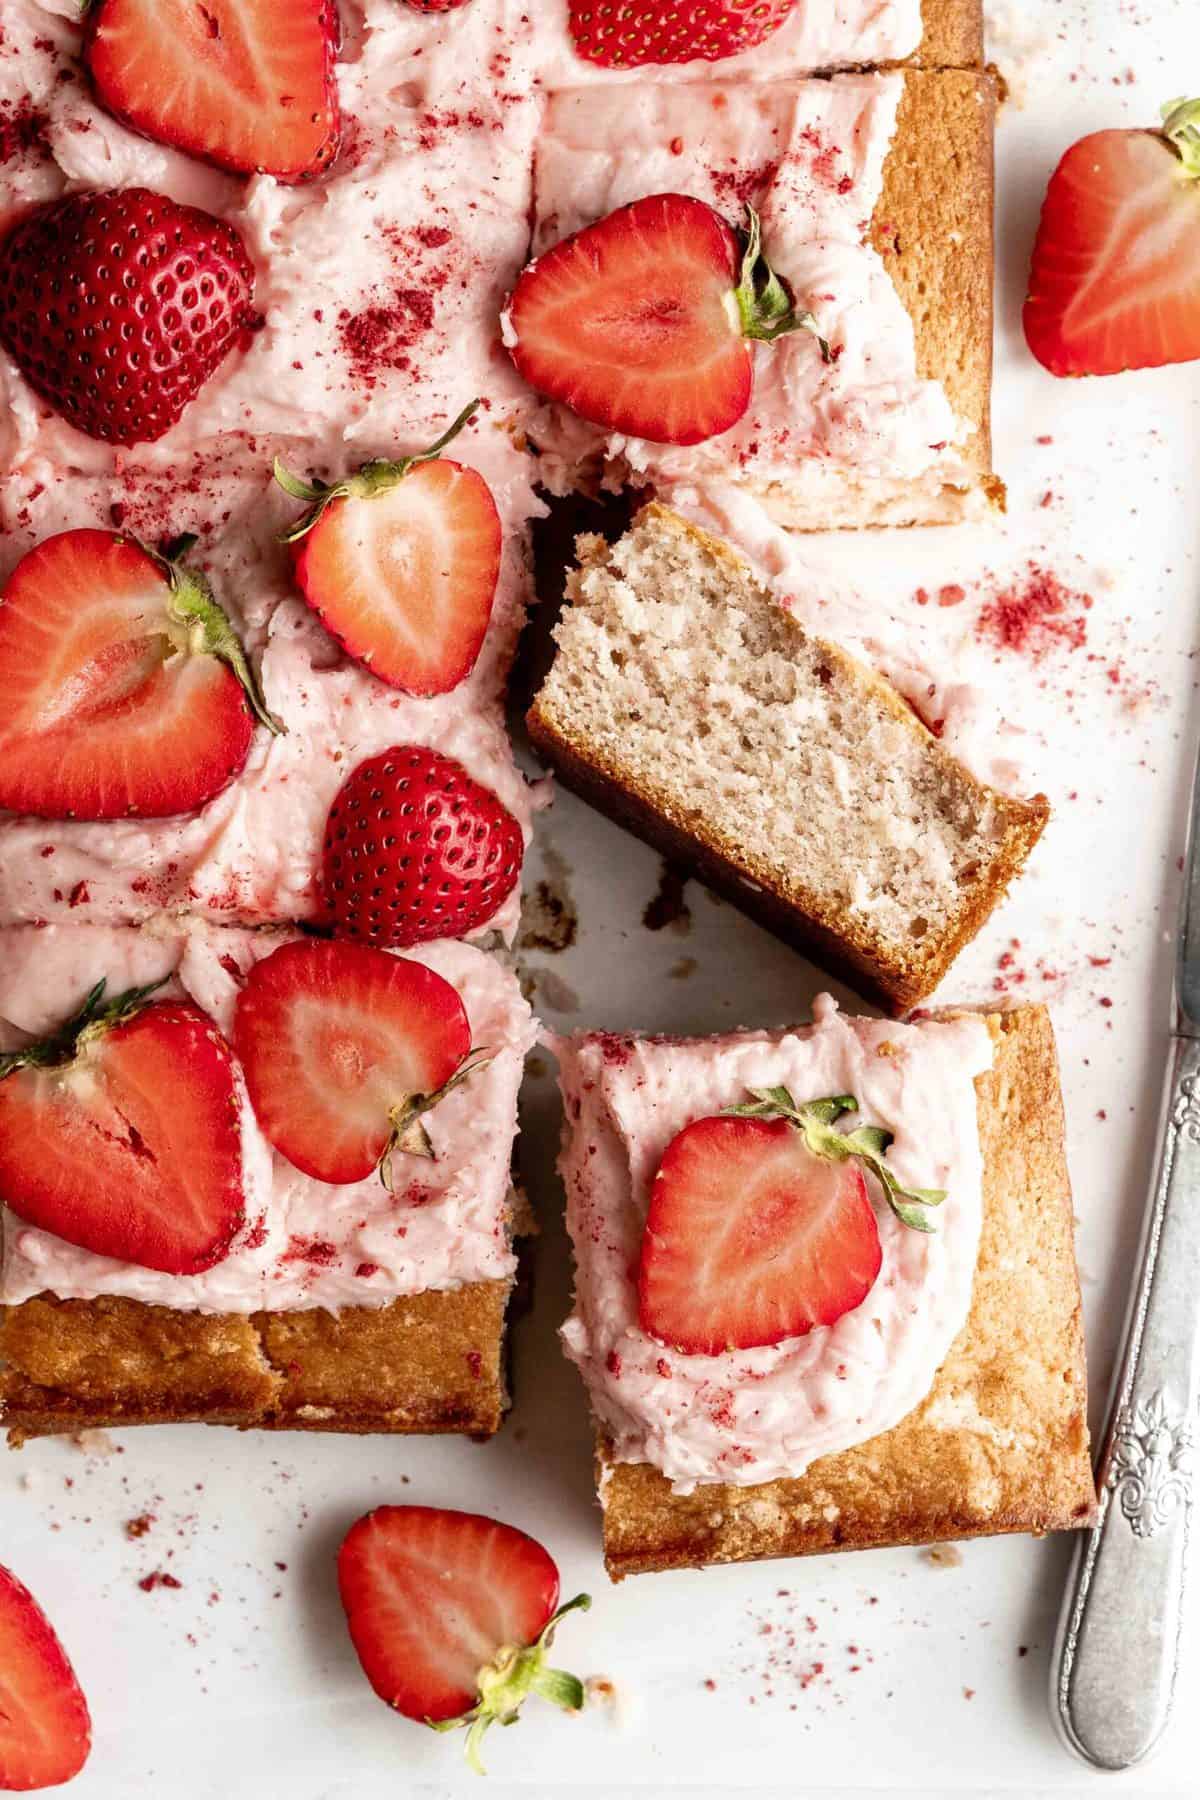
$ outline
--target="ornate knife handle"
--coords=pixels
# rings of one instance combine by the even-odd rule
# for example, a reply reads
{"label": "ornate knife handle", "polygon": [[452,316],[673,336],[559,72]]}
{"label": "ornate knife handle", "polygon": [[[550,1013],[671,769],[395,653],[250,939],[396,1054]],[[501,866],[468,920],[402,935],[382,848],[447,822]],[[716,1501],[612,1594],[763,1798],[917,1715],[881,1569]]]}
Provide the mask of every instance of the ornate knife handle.
{"label": "ornate knife handle", "polygon": [[1176,1039],[1153,1194],[1144,1229],[1140,1269],[1114,1385],[1107,1434],[1098,1469],[1099,1509],[1096,1526],[1081,1535],[1068,1586],[1053,1665],[1052,1705],[1058,1724],[1070,1747],[1092,1764],[1115,1770],[1136,1763],[1152,1750],[1167,1724],[1178,1661],[1188,1532],[1194,1490],[1193,1431],[1200,1363],[1200,1041]]}

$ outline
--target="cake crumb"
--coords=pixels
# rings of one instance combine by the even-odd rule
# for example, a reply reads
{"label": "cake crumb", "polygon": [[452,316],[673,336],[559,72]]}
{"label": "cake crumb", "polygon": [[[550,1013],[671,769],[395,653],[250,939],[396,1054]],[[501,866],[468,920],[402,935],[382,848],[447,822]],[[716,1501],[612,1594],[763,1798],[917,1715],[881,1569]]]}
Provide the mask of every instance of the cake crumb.
{"label": "cake crumb", "polygon": [[931,1565],[937,1568],[956,1568],[962,1566],[964,1560],[960,1548],[952,1543],[931,1546],[923,1553],[924,1559]]}
{"label": "cake crumb", "polygon": [[688,872],[679,865],[666,859],[661,859],[657,890],[643,911],[642,923],[647,930],[657,932],[668,928],[679,936],[690,933],[692,918],[685,896],[685,891],[689,877]]}

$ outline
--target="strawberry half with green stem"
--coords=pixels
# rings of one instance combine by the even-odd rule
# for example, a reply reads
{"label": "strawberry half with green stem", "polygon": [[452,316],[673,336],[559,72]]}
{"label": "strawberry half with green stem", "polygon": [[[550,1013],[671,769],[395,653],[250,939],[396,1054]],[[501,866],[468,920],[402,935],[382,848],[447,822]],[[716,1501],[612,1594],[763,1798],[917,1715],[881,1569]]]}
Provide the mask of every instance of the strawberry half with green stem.
{"label": "strawberry half with green stem", "polygon": [[1084,137],[1066,152],[1050,180],[1034,247],[1023,321],[1027,344],[1040,363],[1058,377],[1099,375],[1200,359],[1200,101],[1177,101],[1164,109],[1162,130],[1106,130]]}
{"label": "strawberry half with green stem", "polygon": [[495,794],[473,779],[457,761],[425,746],[409,744],[391,748],[359,764],[339,790],[328,816],[323,852],[322,885],[326,910],[336,932],[377,945],[407,946],[437,938],[465,936],[484,926],[509,896],[519,879],[524,847],[520,825]]}
{"label": "strawberry half with green stem", "polygon": [[85,1764],[91,1748],[91,1722],[86,1702],[70,1662],[52,1626],[28,1589],[8,1570],[0,1566],[0,1790],[26,1792],[57,1786],[72,1779]]}
{"label": "strawberry half with green stem", "polygon": [[0,1055],[0,1197],[18,1218],[97,1255],[175,1275],[194,1275],[223,1260],[244,1220],[240,1101],[230,1048],[209,1017],[189,1002],[150,999],[157,986],[129,990],[108,1002],[103,979],[55,1037]]}
{"label": "strawberry half with green stem", "polygon": [[157,440],[174,425],[229,352],[246,342],[253,317],[254,272],[241,237],[228,222],[143,188],[74,193],[30,212],[0,243],[0,340],[32,388],[76,428],[97,439],[123,445]]}
{"label": "strawberry half with green stem", "polygon": [[878,1229],[862,1168],[877,1178],[896,1217],[916,1230],[931,1231],[926,1210],[946,1198],[940,1190],[904,1190],[884,1160],[892,1136],[879,1128],[865,1125],[848,1134],[834,1129],[837,1118],[858,1108],[853,1096],[843,1095],[797,1105],[786,1088],[751,1089],[751,1101],[687,1125],[668,1145],[653,1184],[638,1268],[639,1323],[646,1332],[684,1354],[709,1355],[773,1344],[830,1324],[862,1304],[878,1276],[882,1258]]}
{"label": "strawberry half with green stem", "polygon": [[480,1743],[491,1723],[514,1724],[526,1695],[535,1693],[570,1712],[584,1705],[583,1684],[574,1676],[547,1666],[546,1655],[563,1615],[590,1606],[590,1596],[581,1594],[559,1608],[559,1573],[545,1549],[521,1530],[480,1515],[423,1506],[381,1506],[358,1521],[346,1535],[338,1559],[339,1588],[352,1640],[368,1679],[381,1699],[405,1716],[441,1731],[467,1727],[466,1760],[481,1774]]}
{"label": "strawberry half with green stem", "polygon": [[160,0],[95,0],[88,17],[84,57],[100,101],[113,115],[142,135],[237,173],[265,172],[284,182],[304,181],[326,170],[338,151],[340,128],[335,62],[341,32],[335,0],[189,0],[168,6]]}
{"label": "strawberry half with green stem", "polygon": [[0,807],[49,818],[158,818],[195,811],[221,792],[243,769],[257,721],[275,733],[283,729],[268,709],[239,640],[202,574],[181,560],[196,540],[184,536],[162,556],[117,533],[83,528],[58,534],[29,551],[12,571],[0,607],[0,687],[6,700],[0,731]]}
{"label": "strawberry half with green stem", "polygon": [[275,460],[275,479],[291,497],[309,502],[309,511],[281,537],[295,547],[295,577],[308,603],[343,649],[387,684],[422,697],[451,691],[475,665],[490,620],[501,561],[502,535],[499,513],[488,485],[475,469],[439,455],[475,414],[479,401],[467,405],[446,432],[428,449],[395,461],[373,460],[342,481],[331,484],[303,481]]}
{"label": "strawberry half with green stem", "polygon": [[814,335],[827,362],[832,354],[811,312],[797,310],[785,285],[762,256],[760,221],[751,207],[744,239],[710,205],[688,196],[667,193],[632,202],[556,245],[526,268],[512,292],[505,315],[507,344],[516,367],[532,387],[597,425],[648,441],[686,445],[704,441],[733,427],[749,408],[753,388],[754,346],[800,330]]}
{"label": "strawberry half with green stem", "polygon": [[696,60],[718,61],[757,46],[775,33],[795,9],[796,0],[620,0],[615,4],[598,4],[596,0],[569,0],[569,27],[577,54],[607,68],[625,68],[653,64],[673,64]]}
{"label": "strawberry half with green stem", "polygon": [[294,1166],[322,1181],[339,1184],[360,1181],[376,1170],[390,1192],[394,1153],[435,1156],[422,1117],[488,1059],[487,1050],[471,1049],[469,1018],[457,990],[433,969],[364,945],[307,940],[283,945],[252,968],[237,1001],[234,1040],[256,1117],[266,1137]]}

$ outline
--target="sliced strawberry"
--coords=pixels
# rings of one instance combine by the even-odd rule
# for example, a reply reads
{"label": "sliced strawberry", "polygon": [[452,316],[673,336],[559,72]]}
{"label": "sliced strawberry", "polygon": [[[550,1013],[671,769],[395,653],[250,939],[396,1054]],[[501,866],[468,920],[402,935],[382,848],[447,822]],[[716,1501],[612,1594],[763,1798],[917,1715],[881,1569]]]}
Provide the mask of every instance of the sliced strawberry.
{"label": "sliced strawberry", "polygon": [[234,172],[265,172],[287,182],[303,181],[326,170],[338,151],[340,125],[334,64],[340,35],[336,0],[193,0],[165,7],[160,0],[99,0],[92,13],[84,55],[99,97],[109,112],[143,135]]}
{"label": "sliced strawberry", "polygon": [[240,1128],[241,1110],[230,1048],[210,1019],[192,1004],[168,1000],[146,1003],[148,990],[134,990],[106,1003],[102,981],[57,1038],[0,1056],[0,1198],[20,1219],[97,1255],[176,1275],[193,1275],[223,1260],[244,1218]]}
{"label": "sliced strawberry", "polygon": [[282,946],[253,967],[238,998],[234,1040],[258,1122],[269,1141],[300,1170],[330,1184],[360,1181],[377,1169],[390,1188],[390,1161],[395,1150],[432,1157],[433,1150],[420,1118],[480,1063],[470,1057],[470,1026],[457,989],[431,968],[364,945],[306,940]]}
{"label": "sliced strawberry", "polygon": [[407,946],[437,938],[467,935],[483,927],[508,897],[519,880],[523,851],[521,827],[493,792],[476,782],[456,760],[418,744],[393,747],[358,765],[340,789],[327,818],[321,882],[327,911],[337,932],[378,945]]}
{"label": "sliced strawberry", "polygon": [[124,445],[157,440],[171,428],[231,351],[248,343],[253,319],[254,272],[240,234],[226,221],[141,187],[71,193],[26,215],[0,243],[0,339],[30,386],[77,429],[103,441]]}
{"label": "sliced strawberry", "polygon": [[257,719],[276,731],[238,641],[202,576],[179,561],[169,561],[114,533],[81,528],[47,539],[20,559],[9,580],[0,609],[0,686],[6,701],[0,724],[0,807],[50,818],[163,817],[195,810],[222,791],[243,768]]}
{"label": "sliced strawberry", "polygon": [[853,1097],[844,1095],[797,1105],[785,1088],[752,1089],[750,1102],[689,1124],[669,1143],[653,1183],[638,1269],[639,1320],[644,1330],[682,1353],[711,1355],[776,1343],[831,1324],[863,1302],[880,1273],[881,1243],[861,1166],[870,1169],[896,1216],[916,1230],[931,1231],[926,1211],[946,1198],[940,1190],[904,1190],[884,1160],[891,1135],[870,1125],[845,1134],[834,1128],[840,1115],[858,1109]]}
{"label": "sliced strawberry", "polygon": [[794,10],[797,0],[704,0],[682,5],[679,0],[625,0],[619,5],[597,4],[597,0],[569,0],[569,27],[578,55],[605,67],[617,68],[680,63],[696,60],[718,61],[756,46],[776,32]]}
{"label": "sliced strawberry", "polygon": [[276,478],[290,495],[310,502],[308,513],[285,535],[296,546],[295,575],[305,598],[344,649],[386,683],[417,695],[444,694],[459,684],[475,664],[489,624],[500,566],[502,538],[499,515],[488,485],[476,470],[437,455],[476,411],[474,401],[430,450],[395,462],[373,461],[347,479],[332,485],[305,483],[276,463]]}
{"label": "sliced strawberry", "polygon": [[605,428],[657,442],[693,444],[730,429],[745,414],[752,394],[754,339],[770,340],[800,329],[818,333],[812,314],[796,311],[784,285],[762,258],[758,219],[751,208],[746,246],[719,213],[698,199],[662,193],[628,204],[555,246],[523,271],[508,303],[506,341],[517,369],[534,388]]}
{"label": "sliced strawberry", "polygon": [[1165,110],[1164,131],[1106,130],[1086,137],[1068,149],[1050,180],[1035,244],[1023,321],[1028,347],[1055,376],[1102,375],[1200,358],[1200,102],[1184,102]]}
{"label": "sliced strawberry", "polygon": [[6,1569],[0,1566],[0,1790],[24,1792],[54,1787],[71,1780],[85,1764],[91,1747],[91,1723],[87,1705],[71,1665],[54,1630],[28,1590]]}
{"label": "sliced strawberry", "polygon": [[382,1700],[405,1716],[444,1729],[468,1725],[467,1756],[479,1768],[478,1744],[491,1721],[512,1724],[530,1690],[573,1712],[583,1706],[583,1688],[576,1678],[546,1666],[545,1653],[564,1612],[591,1604],[582,1594],[557,1611],[559,1576],[554,1562],[537,1542],[514,1527],[474,1514],[422,1506],[382,1506],[357,1521],[344,1540],[338,1559],[339,1588],[353,1642],[370,1684]]}

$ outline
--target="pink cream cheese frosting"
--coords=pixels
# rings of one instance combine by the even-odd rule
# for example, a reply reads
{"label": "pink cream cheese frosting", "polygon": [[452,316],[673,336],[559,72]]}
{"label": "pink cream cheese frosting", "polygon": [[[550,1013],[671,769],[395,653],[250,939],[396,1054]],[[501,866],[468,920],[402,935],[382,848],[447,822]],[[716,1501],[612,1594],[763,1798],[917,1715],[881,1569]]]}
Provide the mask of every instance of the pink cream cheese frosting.
{"label": "pink cream cheese frosting", "polygon": [[[982,1176],[974,1080],[992,1064],[990,1034],[978,1017],[904,1024],[843,1016],[830,996],[815,1001],[813,1025],[784,1032],[751,1031],[706,1039],[643,1039],[596,1034],[554,1040],[566,1115],[561,1167],[576,1263],[575,1307],[561,1330],[566,1354],[581,1370],[595,1416],[621,1462],[650,1462],[683,1494],[716,1482],[746,1487],[803,1473],[814,1460],[851,1447],[889,1429],[921,1402],[968,1314],[981,1226]],[[797,1102],[847,1092],[860,1100],[859,1118],[895,1133],[887,1159],[905,1185],[945,1188],[932,1235],[910,1230],[873,1194],[884,1260],[866,1301],[832,1325],[769,1347],[714,1356],[685,1356],[649,1337],[638,1324],[635,1277],[650,1187],[667,1145],[685,1125],[744,1099],[749,1086],[787,1085]]]}
{"label": "pink cream cheese frosting", "polygon": [[[498,960],[459,942],[440,941],[406,953],[443,975],[463,997],[475,1045],[490,1048],[493,1058],[426,1116],[436,1161],[401,1154],[396,1160],[394,1196],[375,1177],[350,1185],[325,1184],[304,1175],[269,1147],[241,1087],[246,1222],[228,1257],[199,1276],[177,1277],[100,1257],[23,1223],[0,1205],[0,1304],[16,1305],[41,1291],[84,1301],[111,1294],[186,1311],[240,1315],[260,1310],[380,1306],[408,1294],[512,1276],[516,1266],[508,1235],[507,1212],[518,1088],[536,1027],[513,974]],[[113,993],[168,976],[164,994],[191,998],[229,1035],[244,972],[296,933],[225,930],[164,920],[138,930],[83,926],[21,927],[0,932],[0,1041],[9,1049],[62,1023],[102,975]]]}
{"label": "pink cream cheese frosting", "polygon": [[[962,448],[971,428],[955,416],[940,384],[917,376],[912,324],[881,257],[864,241],[879,195],[903,84],[899,75],[849,76],[757,86],[715,82],[700,90],[648,84],[606,92],[565,90],[550,97],[535,160],[535,254],[638,197],[667,191],[692,194],[738,224],[751,203],[761,215],[765,252],[833,347],[835,360],[826,365],[812,336],[801,332],[755,348],[754,394],[747,415],[729,431],[692,447],[664,445],[604,432],[553,404],[533,416],[529,433],[542,451],[543,477],[570,487],[582,464],[606,461],[612,478],[650,481],[668,497],[673,484],[733,479],[760,492],[782,483],[791,521],[816,527],[888,521],[911,502],[914,484],[932,492],[970,484]],[[506,313],[506,342],[517,341]]]}

